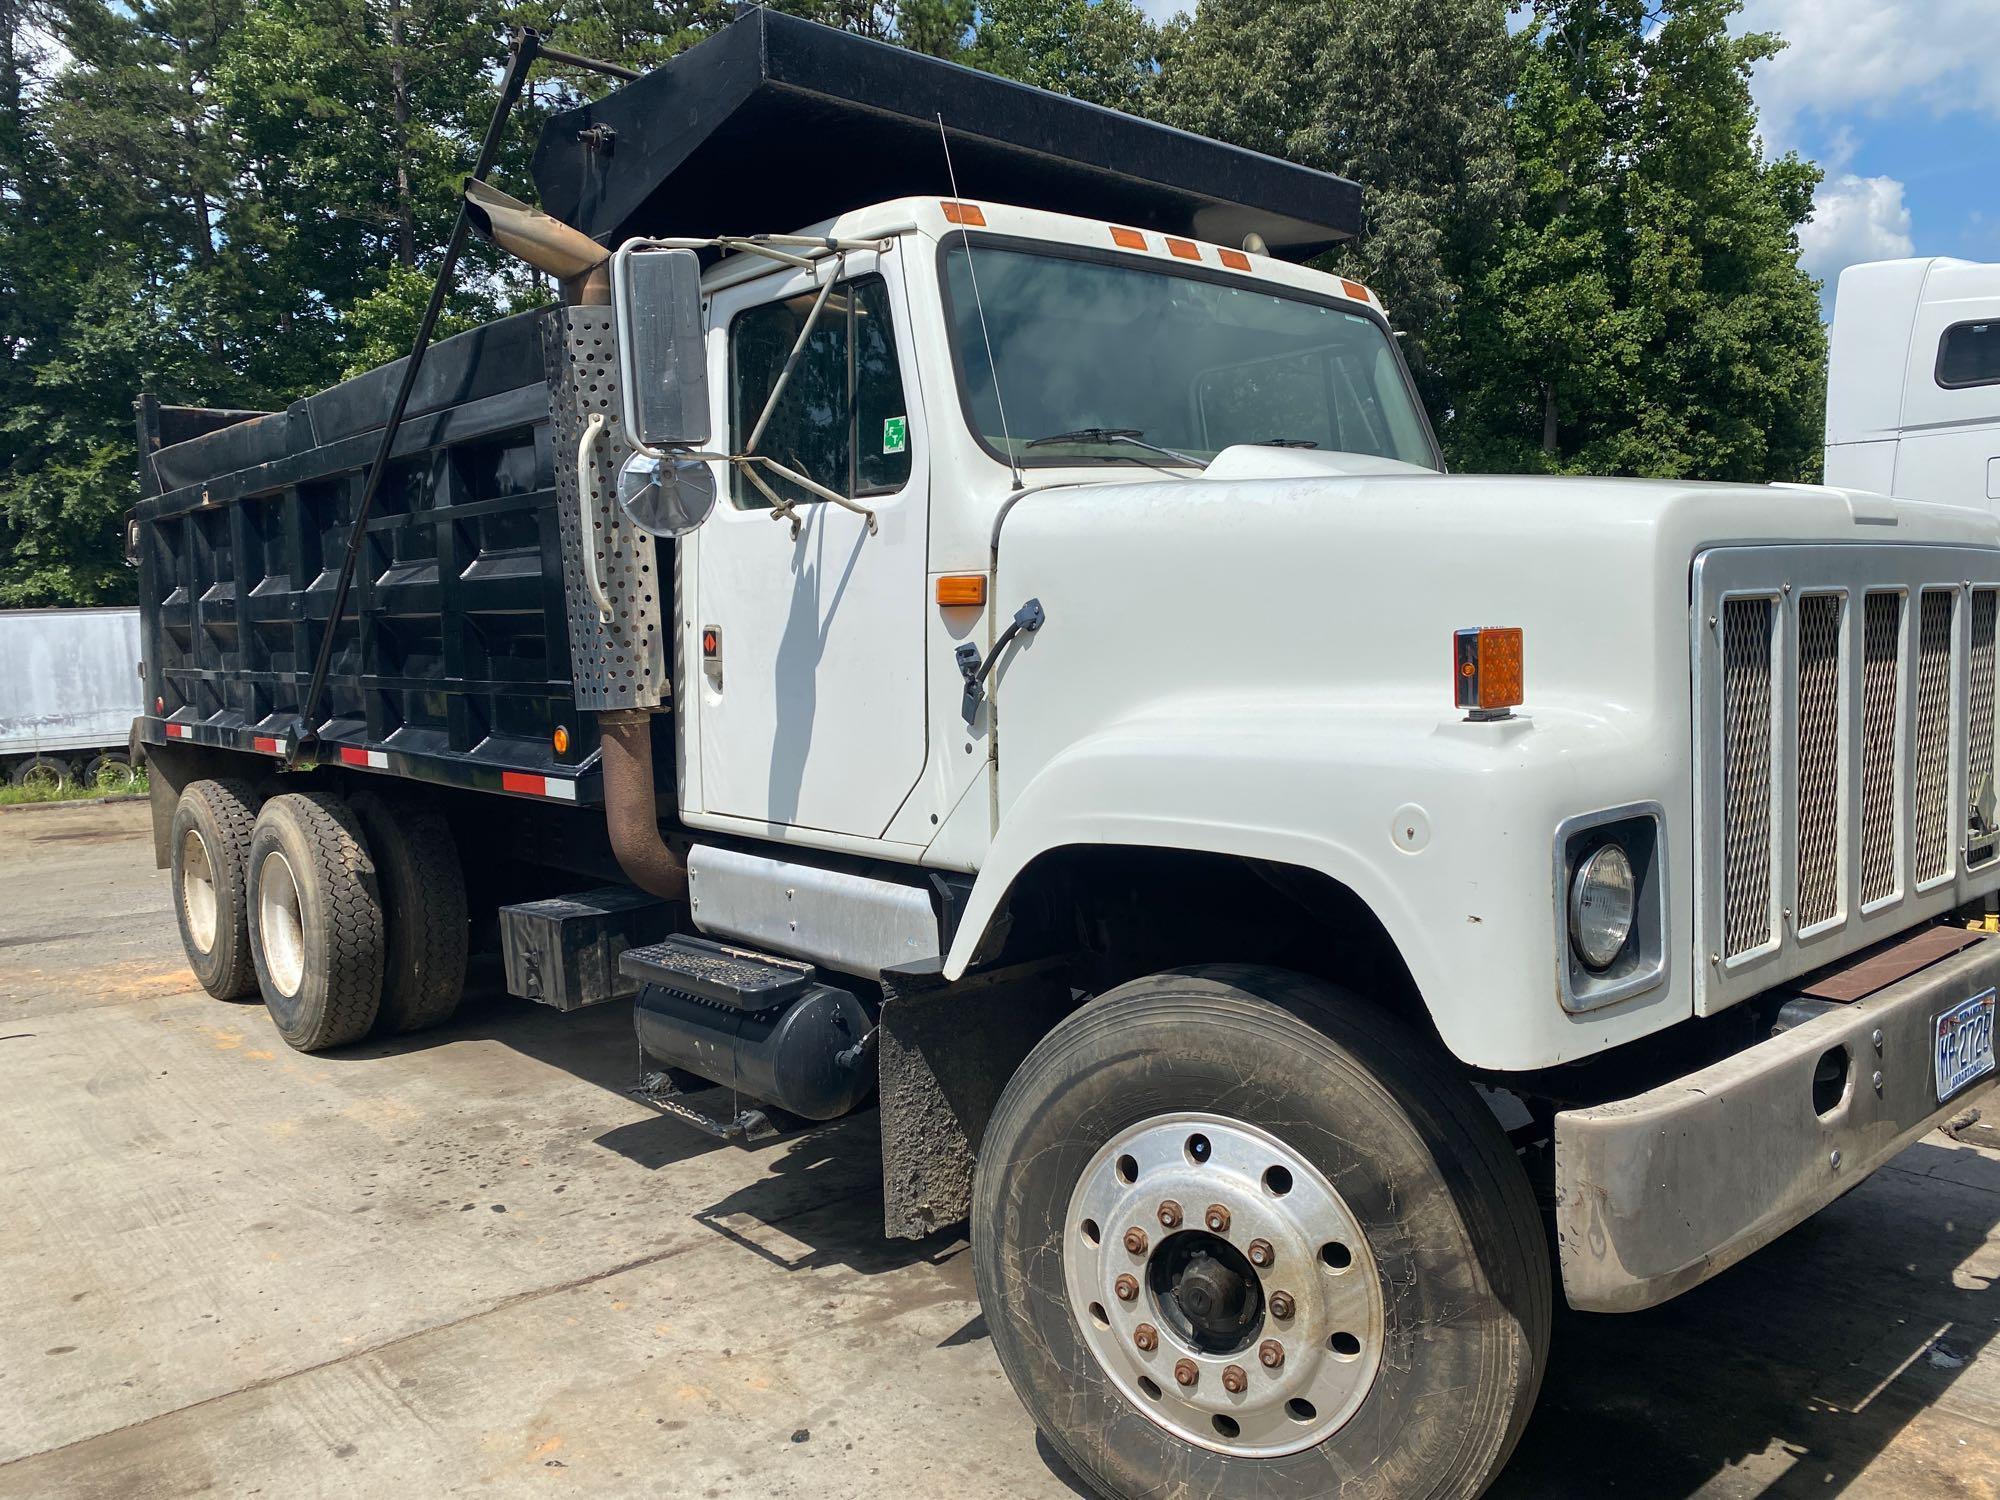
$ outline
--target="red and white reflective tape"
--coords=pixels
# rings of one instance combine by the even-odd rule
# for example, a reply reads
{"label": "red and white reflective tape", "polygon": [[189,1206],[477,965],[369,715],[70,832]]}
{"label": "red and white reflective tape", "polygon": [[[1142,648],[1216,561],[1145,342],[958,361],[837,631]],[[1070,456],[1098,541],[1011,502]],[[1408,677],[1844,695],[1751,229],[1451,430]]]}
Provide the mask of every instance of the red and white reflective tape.
{"label": "red and white reflective tape", "polygon": [[575,802],[577,795],[576,784],[571,780],[507,771],[502,774],[502,787],[506,791]]}
{"label": "red and white reflective tape", "polygon": [[168,737],[185,739],[191,737],[191,728],[184,723],[170,722],[165,725],[165,731]]}
{"label": "red and white reflective tape", "polygon": [[286,746],[284,739],[264,736],[254,736],[253,741],[253,749],[258,752],[276,755],[284,755]]}
{"label": "red and white reflective tape", "polygon": [[339,758],[345,764],[365,768],[383,770],[388,769],[389,761],[387,752],[342,746],[339,751]]}

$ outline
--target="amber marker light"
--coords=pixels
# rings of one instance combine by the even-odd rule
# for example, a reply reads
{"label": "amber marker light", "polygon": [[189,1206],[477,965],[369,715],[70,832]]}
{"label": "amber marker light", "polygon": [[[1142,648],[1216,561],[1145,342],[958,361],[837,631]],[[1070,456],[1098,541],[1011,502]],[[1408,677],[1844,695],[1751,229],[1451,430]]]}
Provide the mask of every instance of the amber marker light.
{"label": "amber marker light", "polygon": [[1252,263],[1247,255],[1240,251],[1225,248],[1218,251],[1220,262],[1227,268],[1241,272],[1248,272],[1253,269]]}
{"label": "amber marker light", "polygon": [[565,726],[558,725],[554,729],[552,735],[552,743],[554,751],[558,755],[567,754],[570,744],[570,737],[569,732]]}
{"label": "amber marker light", "polygon": [[1453,645],[1454,704],[1469,711],[1468,717],[1476,721],[1510,718],[1510,710],[1524,703],[1524,632],[1518,628],[1474,628],[1455,631]]}
{"label": "amber marker light", "polygon": [[1110,233],[1114,244],[1122,248],[1142,251],[1148,249],[1148,244],[1144,235],[1136,230],[1120,227],[1112,227]]}
{"label": "amber marker light", "polygon": [[979,205],[960,202],[945,201],[940,204],[944,215],[949,223],[964,226],[985,227],[987,222]]}
{"label": "amber marker light", "polygon": [[948,607],[978,607],[986,604],[986,579],[984,575],[947,575],[937,578],[935,586],[935,598],[938,605]]}

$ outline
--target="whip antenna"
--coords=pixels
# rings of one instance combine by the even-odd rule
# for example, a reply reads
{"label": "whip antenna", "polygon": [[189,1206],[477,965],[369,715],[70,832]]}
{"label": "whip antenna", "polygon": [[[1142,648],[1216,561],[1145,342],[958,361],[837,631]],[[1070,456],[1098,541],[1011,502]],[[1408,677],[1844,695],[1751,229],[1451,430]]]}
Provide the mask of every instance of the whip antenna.
{"label": "whip antenna", "polygon": [[[1015,453],[1001,389],[1000,379],[978,281],[971,239],[967,234],[964,242],[972,293],[993,381],[995,399],[1015,490],[1025,487],[1019,459]],[[940,131],[953,201],[961,199],[944,121],[941,112],[936,116]]]}

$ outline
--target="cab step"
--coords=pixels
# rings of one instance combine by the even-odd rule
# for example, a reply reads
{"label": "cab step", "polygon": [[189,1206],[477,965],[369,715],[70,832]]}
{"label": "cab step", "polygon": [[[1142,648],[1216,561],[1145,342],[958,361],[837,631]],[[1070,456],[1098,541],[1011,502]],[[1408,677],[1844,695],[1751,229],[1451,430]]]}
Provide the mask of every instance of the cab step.
{"label": "cab step", "polygon": [[627,1091],[631,1096],[667,1116],[691,1125],[715,1139],[747,1145],[765,1141],[802,1129],[810,1123],[770,1105],[752,1104],[735,1109],[730,1118],[719,1118],[696,1105],[688,1096],[721,1092],[710,1081],[678,1069],[646,1071],[638,1086]]}
{"label": "cab step", "polygon": [[764,1013],[792,1004],[814,987],[818,972],[812,964],[727,945],[691,935],[676,935],[659,942],[626,950],[620,958],[620,973],[643,984],[658,986],[719,1006],[748,1013]]}

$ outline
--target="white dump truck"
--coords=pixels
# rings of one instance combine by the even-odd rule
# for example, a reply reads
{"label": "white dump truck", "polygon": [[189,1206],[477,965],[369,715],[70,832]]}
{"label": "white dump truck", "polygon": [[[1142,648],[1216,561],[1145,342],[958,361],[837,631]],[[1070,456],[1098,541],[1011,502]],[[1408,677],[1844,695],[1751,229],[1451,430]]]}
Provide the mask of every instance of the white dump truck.
{"label": "white dump truck", "polygon": [[1537,1396],[1556,1296],[1593,1313],[1644,1309],[1703,1281],[1823,1207],[1990,1086],[2000,946],[1979,930],[2000,878],[1994,782],[2000,519],[1851,489],[1448,475],[1376,295],[1304,263],[1363,228],[1356,185],[763,11],[545,129],[536,160],[539,214],[475,181],[467,218],[562,280],[564,300],[269,414],[208,420],[142,406],[141,569],[157,859],[170,870],[189,963],[214,995],[261,994],[285,1040],[308,1050],[438,1023],[456,1004],[471,928],[497,915],[512,989],[558,1008],[630,1002],[650,1101],[694,1127],[741,1139],[879,1107],[888,1233],[913,1238],[965,1223],[993,1346],[1026,1407],[1075,1472],[1105,1496],[1476,1496],[1504,1466]]}

